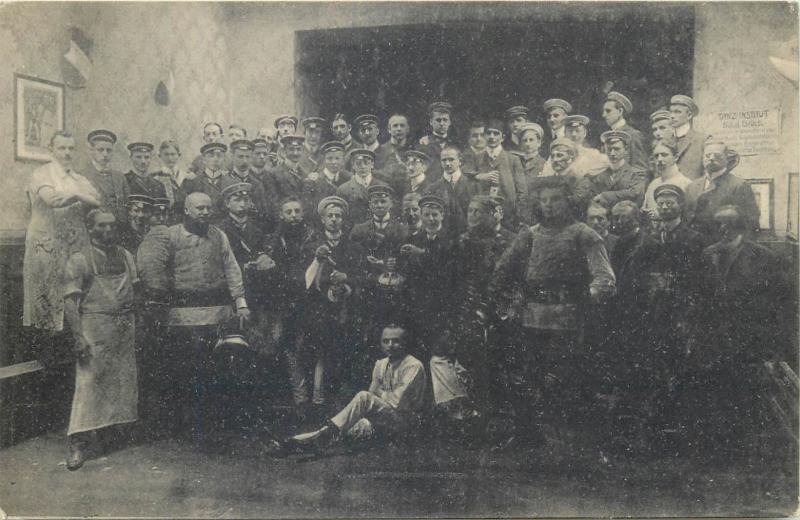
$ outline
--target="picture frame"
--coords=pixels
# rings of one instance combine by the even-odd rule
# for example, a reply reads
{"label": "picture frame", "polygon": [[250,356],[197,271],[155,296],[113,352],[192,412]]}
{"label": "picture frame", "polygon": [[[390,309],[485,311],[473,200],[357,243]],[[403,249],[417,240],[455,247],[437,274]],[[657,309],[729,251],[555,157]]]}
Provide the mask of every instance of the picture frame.
{"label": "picture frame", "polygon": [[774,179],[747,179],[755,196],[757,205],[760,213],[758,225],[760,231],[774,231]]}
{"label": "picture frame", "polygon": [[52,159],[48,150],[49,141],[54,132],[65,129],[65,88],[63,84],[26,75],[14,73],[15,87],[15,102],[14,117],[15,139],[15,161],[27,161],[46,162]]}
{"label": "picture frame", "polygon": [[800,228],[800,199],[800,174],[797,172],[790,172],[788,175],[788,187],[787,221],[786,230],[787,236],[797,241]]}

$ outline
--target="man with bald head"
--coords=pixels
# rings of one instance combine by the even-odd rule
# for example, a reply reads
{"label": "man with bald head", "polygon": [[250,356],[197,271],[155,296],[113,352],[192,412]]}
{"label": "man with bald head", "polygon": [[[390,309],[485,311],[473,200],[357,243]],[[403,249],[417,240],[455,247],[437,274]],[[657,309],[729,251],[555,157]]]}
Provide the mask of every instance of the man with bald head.
{"label": "man with bald head", "polygon": [[146,299],[162,310],[158,317],[167,323],[170,331],[170,348],[148,354],[162,360],[158,368],[163,371],[164,388],[160,389],[162,412],[173,412],[183,424],[169,424],[184,430],[193,425],[196,439],[201,439],[219,423],[219,413],[224,408],[205,392],[213,374],[210,360],[222,325],[230,332],[242,329],[250,314],[245,296],[241,270],[225,233],[210,223],[214,208],[211,197],[201,192],[192,192],[186,197],[183,223],[153,228],[143,241],[137,253],[137,264]]}

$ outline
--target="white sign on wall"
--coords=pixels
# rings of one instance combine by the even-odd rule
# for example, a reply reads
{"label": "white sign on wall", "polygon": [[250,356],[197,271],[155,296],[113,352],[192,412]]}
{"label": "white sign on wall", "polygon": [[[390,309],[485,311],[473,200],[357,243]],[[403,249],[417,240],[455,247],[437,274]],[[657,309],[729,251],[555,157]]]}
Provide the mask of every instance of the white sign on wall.
{"label": "white sign on wall", "polygon": [[766,109],[720,111],[707,114],[704,130],[715,138],[722,140],[741,155],[780,154],[781,120],[781,112],[779,108]]}

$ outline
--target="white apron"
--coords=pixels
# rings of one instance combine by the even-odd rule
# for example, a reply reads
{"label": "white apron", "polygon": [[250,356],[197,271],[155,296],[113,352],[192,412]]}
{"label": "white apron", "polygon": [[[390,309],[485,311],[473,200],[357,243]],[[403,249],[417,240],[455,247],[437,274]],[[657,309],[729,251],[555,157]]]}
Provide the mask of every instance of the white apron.
{"label": "white apron", "polygon": [[134,346],[134,326],[132,270],[125,255],[126,271],[117,275],[99,275],[93,255],[90,251],[88,255],[93,271],[93,277],[81,303],[81,324],[83,333],[89,345],[91,355],[87,362],[76,362],[76,382],[68,431],[68,435],[102,428],[111,425],[136,421],[138,396],[137,368]]}

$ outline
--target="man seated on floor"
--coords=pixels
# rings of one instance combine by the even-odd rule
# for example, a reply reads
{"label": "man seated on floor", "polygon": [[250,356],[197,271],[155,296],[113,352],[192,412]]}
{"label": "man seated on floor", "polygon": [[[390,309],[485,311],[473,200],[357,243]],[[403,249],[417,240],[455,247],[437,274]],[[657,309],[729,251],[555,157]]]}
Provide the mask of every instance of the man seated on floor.
{"label": "man seated on floor", "polygon": [[359,438],[372,435],[376,427],[380,433],[395,433],[413,428],[419,413],[423,411],[427,386],[427,377],[422,363],[407,352],[407,333],[401,326],[390,324],[383,329],[380,346],[387,357],[378,360],[374,367],[369,390],[358,392],[346,407],[316,431],[297,435],[287,440],[287,446],[296,448],[313,447],[322,447],[343,434]]}

